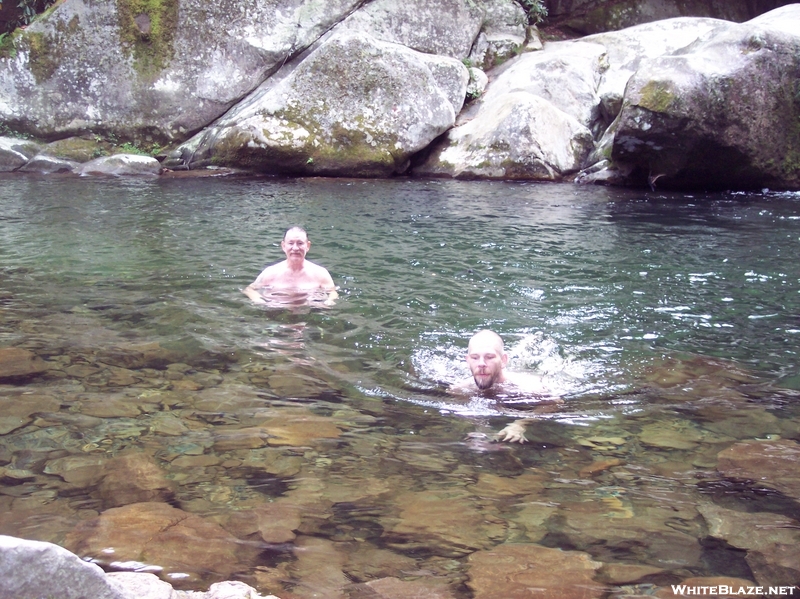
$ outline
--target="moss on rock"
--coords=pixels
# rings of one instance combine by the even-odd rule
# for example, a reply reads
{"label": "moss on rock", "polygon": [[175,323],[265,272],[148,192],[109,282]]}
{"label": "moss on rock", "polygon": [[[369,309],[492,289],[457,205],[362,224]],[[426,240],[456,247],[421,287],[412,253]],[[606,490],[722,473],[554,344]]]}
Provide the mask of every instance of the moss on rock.
{"label": "moss on rock", "polygon": [[173,42],[178,22],[178,0],[117,0],[120,37],[123,46],[132,53],[136,70],[143,76],[154,76],[166,67],[174,55]]}
{"label": "moss on rock", "polygon": [[643,86],[640,92],[641,96],[638,102],[639,107],[655,112],[666,112],[671,106],[675,99],[674,95],[667,85],[663,83],[655,81],[650,81]]}

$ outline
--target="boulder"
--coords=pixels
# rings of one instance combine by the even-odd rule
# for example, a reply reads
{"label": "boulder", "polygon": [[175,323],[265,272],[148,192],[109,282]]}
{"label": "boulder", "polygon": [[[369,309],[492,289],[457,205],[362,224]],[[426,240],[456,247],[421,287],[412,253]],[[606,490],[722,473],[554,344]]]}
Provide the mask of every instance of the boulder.
{"label": "boulder", "polygon": [[77,170],[80,165],[76,162],[42,154],[39,154],[17,170],[21,172],[28,172],[42,174],[67,173],[71,173]]}
{"label": "boulder", "polygon": [[146,175],[155,176],[160,174],[161,166],[157,159],[148,156],[133,154],[118,154],[114,155],[97,158],[81,165],[77,170],[81,175],[113,175],[117,176],[134,175]]}
{"label": "boulder", "polygon": [[57,597],[61,599],[130,599],[130,595],[125,593],[109,580],[99,566],[84,561],[69,551],[51,543],[25,540],[7,536],[0,536],[0,597]]}
{"label": "boulder", "polygon": [[16,138],[6,137],[0,137],[0,172],[11,172],[16,170],[23,166],[34,156],[39,152],[40,146],[33,142]]}
{"label": "boulder", "polygon": [[544,51],[525,54],[506,66],[489,85],[473,110],[475,117],[451,129],[425,161],[414,169],[415,175],[466,178],[560,180],[565,176],[578,171],[593,148],[593,137],[590,129],[595,119],[599,104],[596,94],[599,63],[604,51],[599,45],[562,42],[547,45]]}
{"label": "boulder", "polygon": [[49,369],[48,364],[42,360],[32,352],[21,348],[11,347],[0,348],[0,380],[28,376],[42,373]]}
{"label": "boulder", "polygon": [[589,34],[620,29],[644,23],[678,17],[708,17],[738,22],[749,20],[765,12],[789,3],[790,0],[728,0],[722,2],[716,0],[547,0],[548,16],[548,23],[583,34]]}
{"label": "boulder", "polygon": [[328,38],[306,56],[289,66],[281,77],[273,77],[258,91],[210,128],[177,152],[189,166],[199,167],[211,163],[236,167],[244,167],[263,172],[308,175],[386,176],[406,171],[410,157],[452,126],[464,100],[469,77],[466,67],[457,59],[420,53],[400,45],[382,42],[366,34],[345,32]]}
{"label": "boulder", "polygon": [[83,0],[66,0],[13,36],[0,56],[0,119],[17,130],[52,139],[95,130],[144,143],[184,139],[210,122],[255,88],[289,58],[306,48],[359,5],[362,0],[277,0],[269,2],[174,0],[140,4],[127,0],[102,4]]}
{"label": "boulder", "polygon": [[726,28],[682,51],[643,62],[628,82],[621,112],[610,130],[614,137],[611,156],[613,162],[630,169],[630,183],[672,188],[747,189],[767,187],[797,189],[800,185],[800,106],[796,86],[800,71],[800,4],[791,4],[743,24]]}

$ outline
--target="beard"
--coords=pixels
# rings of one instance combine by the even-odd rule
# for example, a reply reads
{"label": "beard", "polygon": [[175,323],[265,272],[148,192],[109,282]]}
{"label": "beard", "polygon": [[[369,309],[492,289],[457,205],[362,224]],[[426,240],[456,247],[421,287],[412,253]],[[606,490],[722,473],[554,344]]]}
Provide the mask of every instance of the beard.
{"label": "beard", "polygon": [[[496,376],[484,375],[473,375],[473,378],[476,385],[480,390],[486,390],[491,388],[494,384],[496,380]],[[479,380],[478,376],[482,376],[485,377]]]}

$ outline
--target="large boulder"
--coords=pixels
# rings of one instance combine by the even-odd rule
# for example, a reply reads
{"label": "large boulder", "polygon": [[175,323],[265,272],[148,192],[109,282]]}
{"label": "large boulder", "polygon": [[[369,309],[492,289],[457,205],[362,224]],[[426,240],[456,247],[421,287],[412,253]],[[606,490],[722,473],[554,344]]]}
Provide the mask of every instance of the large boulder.
{"label": "large boulder", "polygon": [[716,0],[547,0],[548,16],[548,23],[572,30],[582,34],[591,34],[625,28],[644,23],[684,16],[697,17],[708,17],[738,22],[749,20],[765,12],[790,3],[792,0],[727,0],[723,2]]}
{"label": "large boulder", "polygon": [[54,544],[20,539],[8,536],[0,536],[0,597],[31,597],[57,597],[61,599],[130,599],[129,595],[108,579],[103,571],[99,566],[84,561],[74,554]]}
{"label": "large boulder", "polygon": [[63,137],[87,131],[112,132],[118,136],[143,142],[182,139],[212,121],[278,69],[288,58],[312,44],[319,36],[361,4],[363,0],[261,0],[254,2],[227,0],[217,2],[164,0],[150,3],[65,0],[25,29],[17,31],[0,52],[0,119],[11,128],[45,138]]}
{"label": "large boulder", "polygon": [[608,132],[614,136],[611,157],[615,165],[630,172],[628,182],[638,184],[649,183],[660,187],[736,189],[769,187],[795,189],[800,187],[800,98],[796,85],[800,75],[800,3],[775,10],[744,24],[726,28],[682,51],[643,62],[628,82],[621,112]]}
{"label": "large boulder", "polygon": [[274,173],[368,176],[387,176],[405,171],[410,157],[452,126],[464,100],[469,77],[467,68],[455,58],[420,53],[398,44],[382,42],[366,34],[343,32],[328,38],[278,76],[272,78],[256,93],[178,151],[179,160],[191,167],[212,163]]}

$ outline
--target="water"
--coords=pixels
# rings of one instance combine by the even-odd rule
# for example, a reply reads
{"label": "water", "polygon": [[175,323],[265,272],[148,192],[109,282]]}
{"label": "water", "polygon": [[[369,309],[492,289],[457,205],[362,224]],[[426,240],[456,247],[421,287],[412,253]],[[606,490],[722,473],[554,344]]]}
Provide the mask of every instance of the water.
{"label": "water", "polygon": [[[42,394],[54,401],[5,427],[0,532],[61,543],[111,568],[126,568],[98,553],[102,540],[82,529],[110,510],[154,499],[203,519],[224,540],[217,559],[148,550],[118,549],[125,559],[155,565],[173,583],[196,589],[223,578],[237,578],[277,595],[335,597],[367,582],[391,577],[462,597],[481,596],[480,555],[517,545],[583,551],[601,563],[652,568],[645,575],[593,574],[597,587],[620,596],[695,576],[763,577],[734,540],[715,535],[709,510],[717,507],[798,518],[800,507],[792,490],[724,474],[716,454],[744,440],[799,440],[797,354],[800,337],[800,195],[791,193],[677,194],[563,185],[486,182],[226,179],[136,180],[15,177],[0,178],[0,345],[27,348],[49,363],[46,374],[0,386],[8,406]],[[517,417],[530,415],[528,405],[505,406],[484,397],[461,401],[446,392],[449,384],[468,375],[462,359],[468,337],[482,327],[503,335],[515,369],[539,371],[566,403],[527,427],[530,444],[510,446],[490,442],[490,436]],[[341,297],[332,308],[258,308],[239,292],[268,264],[283,258],[278,244],[284,228],[303,224],[312,242],[308,258],[329,268]],[[128,453],[146,457],[150,491],[114,490],[103,464]]]}

